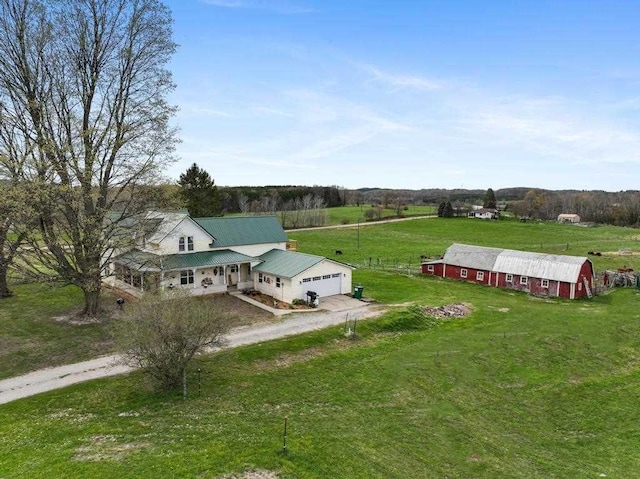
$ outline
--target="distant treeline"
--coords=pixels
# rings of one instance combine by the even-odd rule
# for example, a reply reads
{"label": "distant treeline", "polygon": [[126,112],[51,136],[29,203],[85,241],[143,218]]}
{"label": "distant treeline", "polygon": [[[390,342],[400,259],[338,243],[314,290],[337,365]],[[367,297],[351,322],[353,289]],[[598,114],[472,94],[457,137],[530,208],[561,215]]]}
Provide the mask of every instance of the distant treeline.
{"label": "distant treeline", "polygon": [[219,187],[223,212],[230,213],[263,213],[277,211],[281,211],[285,205],[292,205],[297,202],[301,202],[304,198],[314,198],[316,205],[320,199],[324,207],[334,207],[346,205],[348,200],[346,189],[334,186],[240,186],[238,187]]}

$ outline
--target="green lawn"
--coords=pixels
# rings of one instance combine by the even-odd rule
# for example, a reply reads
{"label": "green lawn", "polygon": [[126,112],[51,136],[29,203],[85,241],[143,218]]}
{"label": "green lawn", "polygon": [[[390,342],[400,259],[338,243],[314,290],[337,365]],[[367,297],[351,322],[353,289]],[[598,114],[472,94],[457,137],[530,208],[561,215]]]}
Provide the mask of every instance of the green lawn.
{"label": "green lawn", "polygon": [[[11,286],[14,296],[0,300],[0,378],[9,377],[48,366],[71,363],[96,357],[112,351],[112,342],[107,318],[100,322],[78,323],[76,315],[83,305],[83,295],[79,288],[72,286],[37,284],[23,284]],[[110,303],[116,299],[105,292],[103,303]]]}
{"label": "green lawn", "polygon": [[[636,229],[607,226],[589,228],[564,225],[553,222],[541,222],[521,223],[515,220],[488,221],[464,218],[431,218],[396,223],[348,228],[329,231],[288,232],[289,237],[298,241],[299,251],[322,255],[350,263],[368,265],[370,259],[373,266],[379,263],[419,264],[421,254],[437,258],[454,242],[548,253],[586,256],[589,251],[618,252],[621,248],[640,252],[640,231]],[[590,256],[597,270],[626,266],[640,268],[640,256]],[[338,256],[334,253],[339,249],[343,254]]]}
{"label": "green lawn", "polygon": [[[371,205],[364,205],[360,206],[349,206],[329,208],[327,210],[329,221],[329,225],[351,224],[364,223],[365,221],[364,211],[371,209]],[[432,215],[436,213],[436,207],[425,205],[408,205],[402,212],[402,216],[406,217],[415,216]],[[394,209],[384,209],[381,215],[382,219],[393,217],[397,214]]]}
{"label": "green lawn", "polygon": [[[632,288],[616,290],[587,301],[532,298],[522,293],[443,279],[363,268],[354,272],[354,280],[365,285],[365,294],[382,302],[414,304],[396,307],[383,318],[358,323],[359,340],[345,339],[342,327],[200,357],[189,372],[190,399],[146,391],[142,373],[95,381],[0,406],[0,477],[22,478],[59,477],[103,478],[188,477],[219,478],[255,469],[273,471],[280,478],[463,478],[638,477],[640,438],[640,292]],[[490,222],[461,219],[429,219],[360,228],[360,251],[354,229],[295,233],[301,251],[332,256],[335,249],[343,249],[342,262],[365,257],[438,255],[453,241],[567,254],[638,248],[637,230],[611,227],[583,228],[546,223]],[[42,287],[27,287],[37,300],[28,316],[47,317],[53,327],[72,333],[49,319],[80,301],[76,290],[63,291],[54,302]],[[465,302],[473,312],[468,317],[442,321],[439,326],[421,314],[420,306]],[[9,314],[2,302],[3,337],[24,329],[24,338],[36,333],[20,322],[11,329],[9,323],[26,313],[18,306]],[[592,257],[597,269],[624,264],[635,267],[633,257]],[[281,454],[283,417],[288,416],[288,454]],[[202,370],[199,395],[197,368]]]}
{"label": "green lawn", "polygon": [[[0,407],[0,477],[29,478],[66,476],[87,478],[214,477],[255,469],[274,471],[284,478],[524,477],[635,477],[640,467],[640,410],[636,407],[640,394],[640,323],[637,312],[640,295],[633,289],[621,290],[587,301],[546,301],[507,291],[425,277],[399,278],[405,297],[430,305],[464,300],[474,310],[470,317],[451,320],[433,329],[428,321],[417,326],[402,320],[410,313],[405,309],[378,320],[359,323],[359,340],[345,339],[340,328],[220,353],[199,360],[190,373],[191,398],[184,402],[179,395],[155,395],[143,390],[141,373],[79,385]],[[283,416],[288,415],[288,455],[281,454]],[[201,396],[197,391],[196,367],[202,368]]]}

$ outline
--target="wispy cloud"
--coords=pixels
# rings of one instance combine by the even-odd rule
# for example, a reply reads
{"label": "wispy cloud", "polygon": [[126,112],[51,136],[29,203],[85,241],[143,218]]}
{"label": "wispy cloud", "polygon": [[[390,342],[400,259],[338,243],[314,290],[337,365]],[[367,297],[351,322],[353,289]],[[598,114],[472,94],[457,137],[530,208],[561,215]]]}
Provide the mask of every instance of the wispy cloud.
{"label": "wispy cloud", "polygon": [[309,7],[284,0],[201,0],[203,3],[217,7],[226,8],[248,9],[269,11],[282,14],[304,14],[313,12],[314,10]]}
{"label": "wispy cloud", "polygon": [[372,76],[372,81],[381,83],[391,87],[394,89],[408,89],[426,91],[439,90],[445,88],[444,84],[425,77],[387,72],[373,66],[367,65],[362,67]]}

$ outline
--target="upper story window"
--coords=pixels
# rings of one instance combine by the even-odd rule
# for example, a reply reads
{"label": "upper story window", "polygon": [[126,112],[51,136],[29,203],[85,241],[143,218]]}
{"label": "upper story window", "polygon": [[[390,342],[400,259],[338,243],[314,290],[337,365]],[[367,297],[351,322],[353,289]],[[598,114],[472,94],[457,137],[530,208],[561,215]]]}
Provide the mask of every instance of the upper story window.
{"label": "upper story window", "polygon": [[194,249],[194,240],[193,236],[181,236],[183,237],[179,237],[179,244],[178,246],[179,252],[189,251],[193,251]]}

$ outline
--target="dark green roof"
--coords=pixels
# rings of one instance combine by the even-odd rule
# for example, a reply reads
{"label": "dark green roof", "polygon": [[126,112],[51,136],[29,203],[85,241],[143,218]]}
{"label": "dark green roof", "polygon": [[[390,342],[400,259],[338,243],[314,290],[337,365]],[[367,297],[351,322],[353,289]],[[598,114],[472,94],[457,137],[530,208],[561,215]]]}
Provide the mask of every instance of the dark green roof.
{"label": "dark green roof", "polygon": [[202,252],[177,254],[164,256],[161,256],[135,249],[114,258],[113,261],[133,269],[141,271],[158,271],[162,270],[166,271],[171,270],[216,266],[260,261],[259,259],[229,250],[208,251]]}
{"label": "dark green roof", "polygon": [[219,250],[217,251],[208,251],[192,253],[168,255],[163,259],[163,270],[170,270],[201,267],[243,263],[260,261],[258,259],[236,252],[229,250]]}
{"label": "dark green roof", "polygon": [[225,247],[266,243],[281,243],[287,241],[287,237],[283,229],[278,220],[275,216],[262,216],[242,217],[227,217],[195,218],[194,221],[199,224],[202,228],[214,238],[214,247]]}
{"label": "dark green roof", "polygon": [[281,277],[288,278],[292,278],[304,271],[319,263],[325,259],[324,257],[274,249],[258,257],[264,262],[252,268],[256,271]]}

